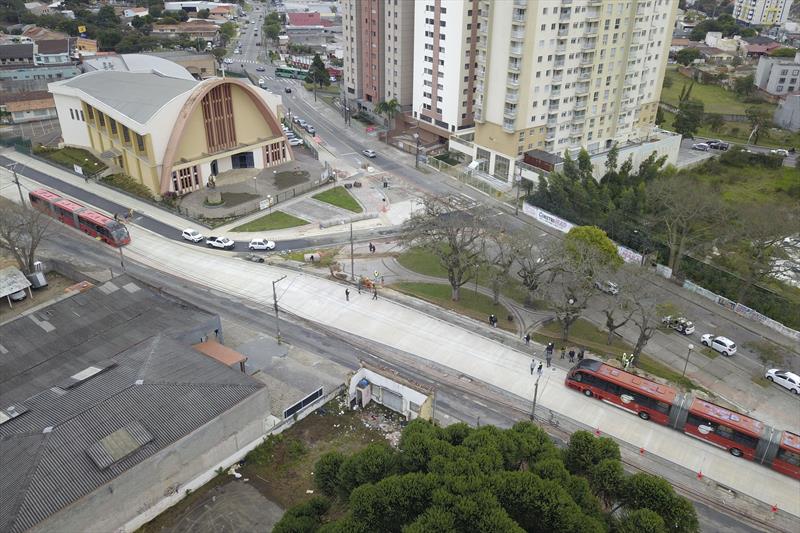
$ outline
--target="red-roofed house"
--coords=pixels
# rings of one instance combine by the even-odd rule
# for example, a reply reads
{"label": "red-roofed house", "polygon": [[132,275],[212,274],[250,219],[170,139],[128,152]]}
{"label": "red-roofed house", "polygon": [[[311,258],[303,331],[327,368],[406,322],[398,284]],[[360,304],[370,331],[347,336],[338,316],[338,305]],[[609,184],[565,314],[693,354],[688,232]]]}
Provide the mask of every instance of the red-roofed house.
{"label": "red-roofed house", "polygon": [[332,22],[323,20],[320,13],[316,12],[291,12],[287,13],[287,23],[285,28],[290,41],[294,43],[300,43],[311,46],[321,46],[328,42],[329,38],[332,38],[331,30]]}
{"label": "red-roofed house", "polygon": [[772,43],[760,44],[747,44],[746,49],[747,55],[751,57],[758,57],[767,55],[773,50],[782,46],[776,42],[770,42]]}
{"label": "red-roofed house", "polygon": [[288,26],[303,27],[317,26],[322,27],[327,27],[332,24],[328,21],[323,21],[319,12],[291,12],[287,14],[287,18]]}

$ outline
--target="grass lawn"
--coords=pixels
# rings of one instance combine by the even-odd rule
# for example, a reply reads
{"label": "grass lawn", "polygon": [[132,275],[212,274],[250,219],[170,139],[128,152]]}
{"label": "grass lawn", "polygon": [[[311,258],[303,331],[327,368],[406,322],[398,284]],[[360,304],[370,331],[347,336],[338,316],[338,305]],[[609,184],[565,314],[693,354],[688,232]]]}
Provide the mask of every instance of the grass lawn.
{"label": "grass lawn", "polygon": [[[338,95],[340,92],[339,86],[333,84],[328,86],[317,86],[316,90],[318,94],[323,93],[334,94]],[[304,88],[313,93],[313,85],[307,82],[303,82]]]}
{"label": "grass lawn", "polygon": [[461,287],[459,302],[451,301],[451,286],[447,284],[401,282],[390,286],[400,292],[422,299],[440,306],[487,323],[488,316],[493,313],[498,317],[498,327],[510,331],[516,331],[515,323],[506,321],[506,317],[510,314],[503,305],[494,305],[491,298],[480,293],[476,294],[466,286]]}
{"label": "grass lawn", "polygon": [[74,164],[82,167],[85,174],[94,174],[105,170],[107,166],[89,152],[83,149],[71,147],[66,147],[56,150],[46,150],[34,153],[50,160],[72,169]]}
{"label": "grass lawn", "polygon": [[310,222],[280,211],[276,211],[268,214],[236,227],[231,231],[236,232],[250,232],[276,230],[304,225]]}
{"label": "grass lawn", "polygon": [[322,268],[326,268],[333,264],[339,249],[331,248],[326,250],[307,250],[295,251],[284,255],[284,258],[300,262],[305,262],[305,254],[314,253],[320,255],[320,261],[312,264]]}
{"label": "grass lawn", "polygon": [[[306,490],[317,492],[313,479],[315,462],[325,453],[336,450],[348,455],[364,448],[371,443],[385,440],[381,432],[366,426],[362,421],[362,416],[367,416],[371,413],[381,413],[393,419],[397,418],[373,402],[362,412],[345,408],[336,400],[332,400],[319,412],[311,414],[282,433],[268,438],[245,458],[245,464],[239,471],[248,482],[267,498],[285,509],[303,502],[312,497]],[[136,533],[154,533],[164,531],[187,531],[193,528],[193,519],[202,513],[204,505],[211,502],[214,492],[210,489],[231,483],[242,483],[226,473],[218,476],[139,529]],[[343,508],[341,503],[336,502],[327,516],[335,518],[342,514]]]}
{"label": "grass lawn", "polygon": [[[615,336],[610,346],[606,344],[607,334],[585,319],[579,319],[570,329],[569,339],[565,344],[561,339],[561,327],[555,320],[543,326],[532,335],[536,341],[544,343],[552,341],[556,344],[556,358],[561,347],[566,345],[568,347],[577,345],[586,347],[590,351],[606,357],[621,359],[621,354],[633,352],[633,348],[630,344]],[[643,353],[638,357],[637,368],[689,389],[696,389],[700,388],[689,379],[669,367]]]}
{"label": "grass lawn", "polygon": [[343,186],[337,186],[317,194],[312,197],[315,199],[357,213],[363,212],[363,208]]}
{"label": "grass lawn", "polygon": [[[705,113],[744,115],[747,107],[758,107],[769,111],[771,116],[777,105],[767,103],[753,104],[747,103],[741,100],[732,92],[713,84],[702,84],[695,82],[689,99],[695,99],[703,102]],[[687,88],[693,83],[691,79],[679,73],[676,68],[668,68],[665,77],[673,82],[669,88],[665,85],[662,89],[661,101],[677,107],[681,91],[685,84]]]}
{"label": "grass lawn", "polygon": [[[740,122],[725,122],[719,131],[712,131],[705,125],[701,126],[696,136],[720,139],[739,144],[746,144],[750,131],[750,127],[748,123]],[[787,130],[777,129],[771,129],[768,137],[761,135],[757,144],[759,146],[774,148],[800,147],[800,132],[794,133]],[[667,130],[673,130],[672,125],[676,116],[670,112],[664,111],[665,122],[660,127]]]}

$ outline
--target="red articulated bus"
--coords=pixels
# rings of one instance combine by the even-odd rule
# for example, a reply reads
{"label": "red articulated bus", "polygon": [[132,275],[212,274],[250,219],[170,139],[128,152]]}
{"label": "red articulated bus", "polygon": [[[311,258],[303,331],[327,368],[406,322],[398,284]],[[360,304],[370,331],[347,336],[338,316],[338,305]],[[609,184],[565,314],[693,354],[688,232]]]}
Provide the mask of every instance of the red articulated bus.
{"label": "red articulated bus", "polygon": [[800,479],[800,436],[770,427],[755,419],[678,391],[670,386],[660,384],[592,359],[585,359],[577,364],[568,372],[565,383],[569,387],[633,413],[645,420],[651,420],[727,450],[733,455],[757,462],[796,479]]}
{"label": "red articulated bus", "polygon": [[98,238],[115,247],[120,247],[130,242],[130,236],[126,227],[112,218],[84,206],[45,189],[38,189],[29,193],[29,199],[33,207],[65,224],[69,225],[84,232],[93,237]]}

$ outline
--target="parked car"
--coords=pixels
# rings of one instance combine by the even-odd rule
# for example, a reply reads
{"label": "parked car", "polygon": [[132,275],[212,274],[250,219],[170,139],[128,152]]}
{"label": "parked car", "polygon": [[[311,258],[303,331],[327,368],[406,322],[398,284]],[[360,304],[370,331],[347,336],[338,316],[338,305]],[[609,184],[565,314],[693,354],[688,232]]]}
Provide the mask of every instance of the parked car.
{"label": "parked car", "polygon": [[667,327],[675,330],[685,335],[691,335],[695,330],[695,326],[692,322],[681,316],[676,317],[670,316],[666,316],[662,318],[662,323]]}
{"label": "parked car", "polygon": [[605,279],[604,281],[595,281],[595,287],[601,291],[607,294],[613,295],[617,295],[619,292],[619,287],[614,283]]}
{"label": "parked car", "polygon": [[310,124],[306,124],[304,127],[304,128],[309,134],[314,135],[316,132],[315,128]]}
{"label": "parked car", "polygon": [[701,343],[706,346],[728,357],[734,355],[737,350],[736,344],[731,340],[722,336],[715,336],[711,334],[706,334],[701,337]]}
{"label": "parked car", "polygon": [[251,250],[274,250],[276,246],[275,242],[267,239],[261,238],[255,238],[250,241],[248,248]]}
{"label": "parked car", "polygon": [[196,243],[201,241],[205,238],[201,233],[196,230],[192,229],[185,229],[182,233],[183,239]]}
{"label": "parked car", "polygon": [[705,151],[709,151],[710,147],[709,144],[705,143],[696,143],[692,145],[692,149],[694,150]]}
{"label": "parked car", "polygon": [[292,89],[289,87],[285,87],[284,91],[288,94],[288,93],[292,93]]}
{"label": "parked car", "polygon": [[783,387],[796,394],[800,394],[800,375],[794,373],[790,371],[778,369],[769,369],[765,375],[766,379]]}
{"label": "parked car", "polygon": [[233,249],[235,246],[235,242],[227,237],[219,237],[211,236],[206,239],[206,246],[210,247],[222,249]]}
{"label": "parked car", "polygon": [[719,140],[711,140],[704,142],[712,149],[725,151],[730,148],[730,144]]}
{"label": "parked car", "polygon": [[371,149],[366,149],[362,151],[362,153],[363,155],[369,158],[375,158],[377,154],[376,151],[375,151]]}
{"label": "parked car", "polygon": [[266,68],[262,66],[258,66],[256,69],[257,72],[265,72]]}
{"label": "parked car", "polygon": [[783,157],[787,157],[789,155],[789,151],[785,149],[773,149],[769,151],[771,152],[770,153],[774,155],[778,155]]}
{"label": "parked car", "polygon": [[295,137],[288,140],[290,146],[299,146],[304,144],[304,140]]}
{"label": "parked car", "polygon": [[232,58],[225,58],[224,61],[225,64],[232,64],[233,62]]}

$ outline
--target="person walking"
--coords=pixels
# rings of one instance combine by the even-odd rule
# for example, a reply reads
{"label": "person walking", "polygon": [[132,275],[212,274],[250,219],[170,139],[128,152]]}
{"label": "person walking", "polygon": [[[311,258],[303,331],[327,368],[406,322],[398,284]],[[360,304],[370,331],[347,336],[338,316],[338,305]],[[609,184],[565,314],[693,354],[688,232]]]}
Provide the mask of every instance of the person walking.
{"label": "person walking", "polygon": [[349,288],[346,288],[345,292],[346,300],[347,301],[349,302],[349,297],[350,293]]}
{"label": "person walking", "polygon": [[533,375],[535,368],[536,370],[537,362],[535,358],[532,358],[530,365],[530,369],[531,375]]}
{"label": "person walking", "polygon": [[378,299],[378,295],[377,286],[373,287],[373,293],[372,300],[376,300]]}
{"label": "person walking", "polygon": [[359,277],[357,284],[357,288],[358,294],[361,294],[361,290],[362,282],[361,278]]}
{"label": "person walking", "polygon": [[[540,378],[542,375],[543,370],[543,366],[540,362],[537,368],[537,373]],[[548,362],[549,363],[549,359]],[[548,365],[549,368],[549,364]]]}
{"label": "person walking", "polygon": [[546,349],[546,353],[551,359],[554,349],[554,344],[551,342],[550,341],[547,345]]}
{"label": "person walking", "polygon": [[578,360],[581,361],[584,359],[585,351],[586,350],[582,347],[581,347],[578,353]]}
{"label": "person walking", "polygon": [[530,343],[531,337],[529,333],[526,333],[525,337],[524,335],[524,340],[527,347]]}
{"label": "person walking", "polygon": [[550,368],[551,366],[552,352],[547,352],[546,355],[546,359],[547,367]]}
{"label": "person walking", "polygon": [[562,359],[562,360],[566,358],[566,347],[564,346],[562,346],[560,353],[560,359]]}
{"label": "person walking", "polygon": [[570,363],[574,363],[574,361],[576,353],[575,348],[571,348],[568,354]]}

